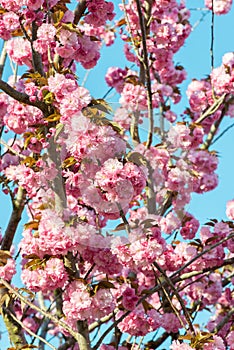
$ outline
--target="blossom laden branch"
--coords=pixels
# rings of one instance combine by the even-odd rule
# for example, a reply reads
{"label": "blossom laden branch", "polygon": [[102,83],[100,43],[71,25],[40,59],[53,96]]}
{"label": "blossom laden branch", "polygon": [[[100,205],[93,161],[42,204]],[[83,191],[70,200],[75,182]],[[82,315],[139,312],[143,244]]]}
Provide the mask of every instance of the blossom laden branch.
{"label": "blossom laden branch", "polygon": [[49,347],[53,350],[56,350],[56,348],[48,342],[42,337],[38,335],[32,331],[22,322],[11,312],[9,312],[9,313],[16,323],[17,323],[23,328],[21,329],[25,329],[27,333],[28,333],[32,336],[36,338]]}
{"label": "blossom laden branch", "polygon": [[76,8],[74,12],[75,17],[74,18],[74,22],[72,22],[76,25],[78,24],[87,7],[86,0],[79,0],[79,3],[78,3]]}
{"label": "blossom laden branch", "polygon": [[195,335],[195,331],[193,325],[191,321],[190,316],[186,307],[185,306],[184,302],[181,297],[176,288],[170,277],[168,277],[164,270],[163,270],[157,262],[152,263],[161,274],[165,280],[172,289],[177,299],[178,300],[183,311],[187,322],[191,333]]}
{"label": "blossom laden branch", "polygon": [[[142,38],[143,59],[142,63],[144,67],[145,76],[146,80],[147,96],[148,110],[149,126],[148,137],[146,145],[146,149],[150,147],[152,143],[154,130],[154,120],[153,111],[152,94],[151,83],[150,70],[148,57],[147,44],[146,45],[147,39],[147,32],[143,14],[140,0],[136,0],[138,14],[140,25],[142,37]],[[149,9],[152,7],[148,4]]]}
{"label": "blossom laden branch", "polygon": [[9,84],[0,79],[0,89],[2,90],[8,95],[19,102],[24,103],[24,104],[36,107],[42,111],[43,112],[47,112],[48,109],[44,102],[38,100],[36,101],[31,101],[29,96],[27,94],[23,93],[20,92],[11,87]]}
{"label": "blossom laden branch", "polygon": [[196,124],[200,124],[201,123],[207,118],[216,112],[219,108],[224,102],[227,95],[227,93],[225,93],[217,99],[201,116],[195,121]]}
{"label": "blossom laden branch", "polygon": [[4,285],[12,294],[16,296],[23,302],[31,308],[35,310],[44,316],[52,321],[57,325],[61,326],[63,328],[75,338],[78,343],[83,343],[83,339],[81,339],[81,335],[77,332],[72,329],[72,328],[62,321],[57,318],[52,314],[49,312],[44,311],[46,310],[41,309],[34,304],[28,300],[15,289],[11,287],[11,286],[8,282],[1,278],[0,279],[0,283]]}

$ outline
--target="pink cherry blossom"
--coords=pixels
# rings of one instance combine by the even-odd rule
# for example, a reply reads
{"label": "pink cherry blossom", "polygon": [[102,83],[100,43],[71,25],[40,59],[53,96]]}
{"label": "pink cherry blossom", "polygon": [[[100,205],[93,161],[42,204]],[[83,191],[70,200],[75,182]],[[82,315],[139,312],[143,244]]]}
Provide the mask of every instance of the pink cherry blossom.
{"label": "pink cherry blossom", "polygon": [[[228,13],[230,11],[232,4],[232,0],[214,0],[213,10],[215,14],[220,15]],[[211,0],[205,0],[205,5],[211,10],[212,8],[212,4]]]}
{"label": "pink cherry blossom", "polygon": [[32,66],[31,58],[32,56],[30,43],[27,40],[20,37],[12,39],[11,39],[7,42],[6,49],[8,54],[14,62],[18,64],[19,65],[27,65],[30,69]]}
{"label": "pink cherry blossom", "polygon": [[185,343],[181,343],[177,340],[173,340],[173,341],[170,347],[171,350],[192,350],[192,349],[189,345]]}
{"label": "pink cherry blossom", "polygon": [[226,213],[227,217],[231,219],[232,220],[234,220],[234,200],[231,200],[227,202],[226,211]]}
{"label": "pink cherry blossom", "polygon": [[11,281],[12,277],[16,274],[16,264],[14,260],[10,258],[8,258],[6,264],[2,266],[0,266],[0,277],[8,281]]}

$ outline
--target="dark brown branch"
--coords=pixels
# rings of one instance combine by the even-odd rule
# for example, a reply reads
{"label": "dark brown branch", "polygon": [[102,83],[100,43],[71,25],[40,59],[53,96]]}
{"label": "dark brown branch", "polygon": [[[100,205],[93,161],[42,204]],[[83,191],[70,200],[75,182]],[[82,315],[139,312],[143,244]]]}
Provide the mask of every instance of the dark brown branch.
{"label": "dark brown branch", "polygon": [[[146,82],[147,94],[148,113],[149,121],[149,130],[147,142],[146,147],[149,148],[151,147],[153,137],[154,129],[153,106],[152,103],[152,94],[151,83],[150,70],[148,58],[147,43],[146,45],[147,37],[147,31],[141,7],[141,3],[140,0],[136,0],[137,9],[138,13],[139,21],[141,30],[142,40],[143,55],[143,59],[142,63],[143,63]],[[149,10],[150,8],[150,4],[148,4],[149,6]]]}
{"label": "dark brown branch", "polygon": [[42,62],[41,55],[34,49],[33,45],[33,41],[37,39],[37,33],[38,27],[35,22],[34,20],[32,23],[32,43],[31,41],[32,57],[33,67],[35,71],[36,72],[37,72],[42,76],[44,76],[45,75]]}
{"label": "dark brown branch", "polygon": [[36,107],[42,111],[43,113],[47,112],[47,107],[45,103],[41,101],[37,100],[38,101],[31,101],[30,98],[27,94],[23,93],[20,92],[11,87],[9,84],[0,79],[0,89],[2,90],[8,95],[19,102]]}
{"label": "dark brown branch", "polygon": [[78,24],[80,20],[86,9],[86,0],[81,0],[78,4],[74,12],[75,17],[74,18],[74,22],[72,22],[76,25]]}
{"label": "dark brown branch", "polygon": [[58,350],[65,350],[69,349],[74,345],[75,345],[76,342],[74,338],[68,338],[65,343],[58,347]]}
{"label": "dark brown branch", "polygon": [[164,332],[157,340],[153,341],[149,341],[146,345],[147,349],[149,347],[151,349],[156,349],[161,345],[163,344],[166,339],[170,336],[170,334],[166,332]]}
{"label": "dark brown branch", "polygon": [[168,277],[166,273],[160,266],[160,265],[155,262],[153,264],[156,268],[161,274],[165,279],[165,280],[172,289],[182,309],[187,322],[190,330],[192,334],[195,334],[195,331],[192,324],[188,311],[185,306],[184,302],[177,290],[174,284],[170,278],[171,277]]}
{"label": "dark brown branch", "polygon": [[19,223],[21,219],[22,213],[24,209],[25,205],[25,190],[20,187],[19,187],[18,191],[17,196],[13,203],[13,210],[4,236],[1,245],[1,249],[4,250],[10,250],[16,231]]}
{"label": "dark brown branch", "polygon": [[118,323],[119,323],[127,316],[132,312],[130,311],[128,311],[124,314],[110,325],[103,333],[99,339],[95,346],[92,347],[92,350],[97,350],[100,346],[105,338],[110,332],[111,331],[115,328]]}
{"label": "dark brown branch", "polygon": [[234,307],[232,308],[231,308],[224,318],[221,321],[212,331],[211,333],[213,333],[217,334],[224,326],[228,321],[229,323],[230,318],[234,315]]}

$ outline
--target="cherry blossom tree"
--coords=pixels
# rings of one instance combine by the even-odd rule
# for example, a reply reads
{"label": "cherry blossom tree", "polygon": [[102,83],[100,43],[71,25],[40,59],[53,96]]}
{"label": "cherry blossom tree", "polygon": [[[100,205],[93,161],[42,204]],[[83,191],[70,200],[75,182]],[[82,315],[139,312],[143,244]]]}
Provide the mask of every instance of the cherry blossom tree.
{"label": "cherry blossom tree", "polygon": [[[46,349],[70,350],[159,349],[165,342],[170,349],[199,350],[234,349],[234,302],[233,294],[234,232],[234,199],[227,202],[227,222],[214,219],[202,224],[187,209],[193,193],[202,194],[218,187],[218,155],[211,146],[223,120],[234,115],[234,53],[224,53],[221,66],[212,68],[205,79],[192,79],[187,88],[188,107],[179,115],[176,105],[181,101],[180,85],[187,78],[184,67],[175,63],[175,56],[191,33],[190,12],[183,0],[134,0],[115,2],[122,12],[122,18],[116,19],[114,5],[111,1],[97,0],[79,0],[73,5],[67,0],[0,0],[0,36],[3,44],[0,65],[1,183],[3,193],[10,198],[12,206],[10,218],[1,238],[0,263],[0,302],[2,319],[11,344],[9,350]],[[80,69],[89,70],[98,65],[102,47],[114,45],[117,36],[122,40],[127,63],[125,67],[109,67],[104,78],[110,89],[105,96],[93,96],[79,80]],[[231,9],[232,0],[205,0],[204,5],[212,17],[225,14]],[[108,95],[114,92],[118,95],[119,108],[113,109],[108,102]],[[28,213],[23,232],[18,228],[23,213]],[[210,315],[201,325],[196,318],[209,310]],[[4,68],[10,65],[13,73],[3,80]],[[14,283],[17,266],[20,271],[21,284]],[[15,244],[15,235],[20,236],[20,244]]]}

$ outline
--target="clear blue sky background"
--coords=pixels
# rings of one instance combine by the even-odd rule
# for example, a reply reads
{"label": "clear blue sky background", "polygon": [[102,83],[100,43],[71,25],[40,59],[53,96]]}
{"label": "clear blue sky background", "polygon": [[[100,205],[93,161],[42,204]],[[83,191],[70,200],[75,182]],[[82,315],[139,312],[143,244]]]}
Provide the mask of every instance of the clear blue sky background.
{"label": "clear blue sky background", "polygon": [[[188,205],[188,210],[202,222],[206,222],[208,218],[226,219],[225,212],[226,201],[234,198],[234,128],[228,132],[214,145],[214,149],[219,152],[219,160],[220,162],[218,171],[219,177],[219,184],[218,188],[209,193],[201,195],[194,195],[192,202]],[[211,16],[210,12],[196,28],[191,35],[184,46],[176,56],[175,61],[183,65],[188,73],[188,79],[183,85],[181,89],[184,96],[188,83],[193,78],[202,79],[210,72],[210,45],[211,37],[210,30]],[[116,45],[109,48],[104,47],[102,57],[97,67],[90,72],[87,78],[86,87],[89,88],[94,97],[99,98],[105,94],[108,88],[105,83],[104,76],[109,66],[117,66],[124,67],[126,63],[125,59],[121,50],[121,43],[118,39]],[[215,16],[215,35],[214,50],[215,66],[220,66],[223,53],[234,51],[234,44],[233,40],[234,34],[234,7],[229,14],[222,16]],[[6,196],[0,193],[1,212],[0,217],[0,223],[3,233],[7,224],[10,213],[10,206]],[[187,0],[188,8],[204,7],[203,0]],[[196,11],[192,11],[192,24],[196,23],[201,17],[201,12]],[[6,333],[0,341],[0,349],[5,350],[8,346]],[[185,96],[177,109],[180,114],[184,109],[188,104]],[[223,130],[234,122],[227,116],[220,130]],[[19,227],[17,241],[19,241],[23,226],[22,222]],[[81,82],[84,76],[79,67],[78,73]],[[117,19],[120,19],[121,14],[116,7]],[[113,101],[116,101],[116,97],[113,97]],[[6,75],[10,73],[7,69]],[[72,4],[77,3],[72,0]],[[118,0],[113,2],[117,4]]]}

